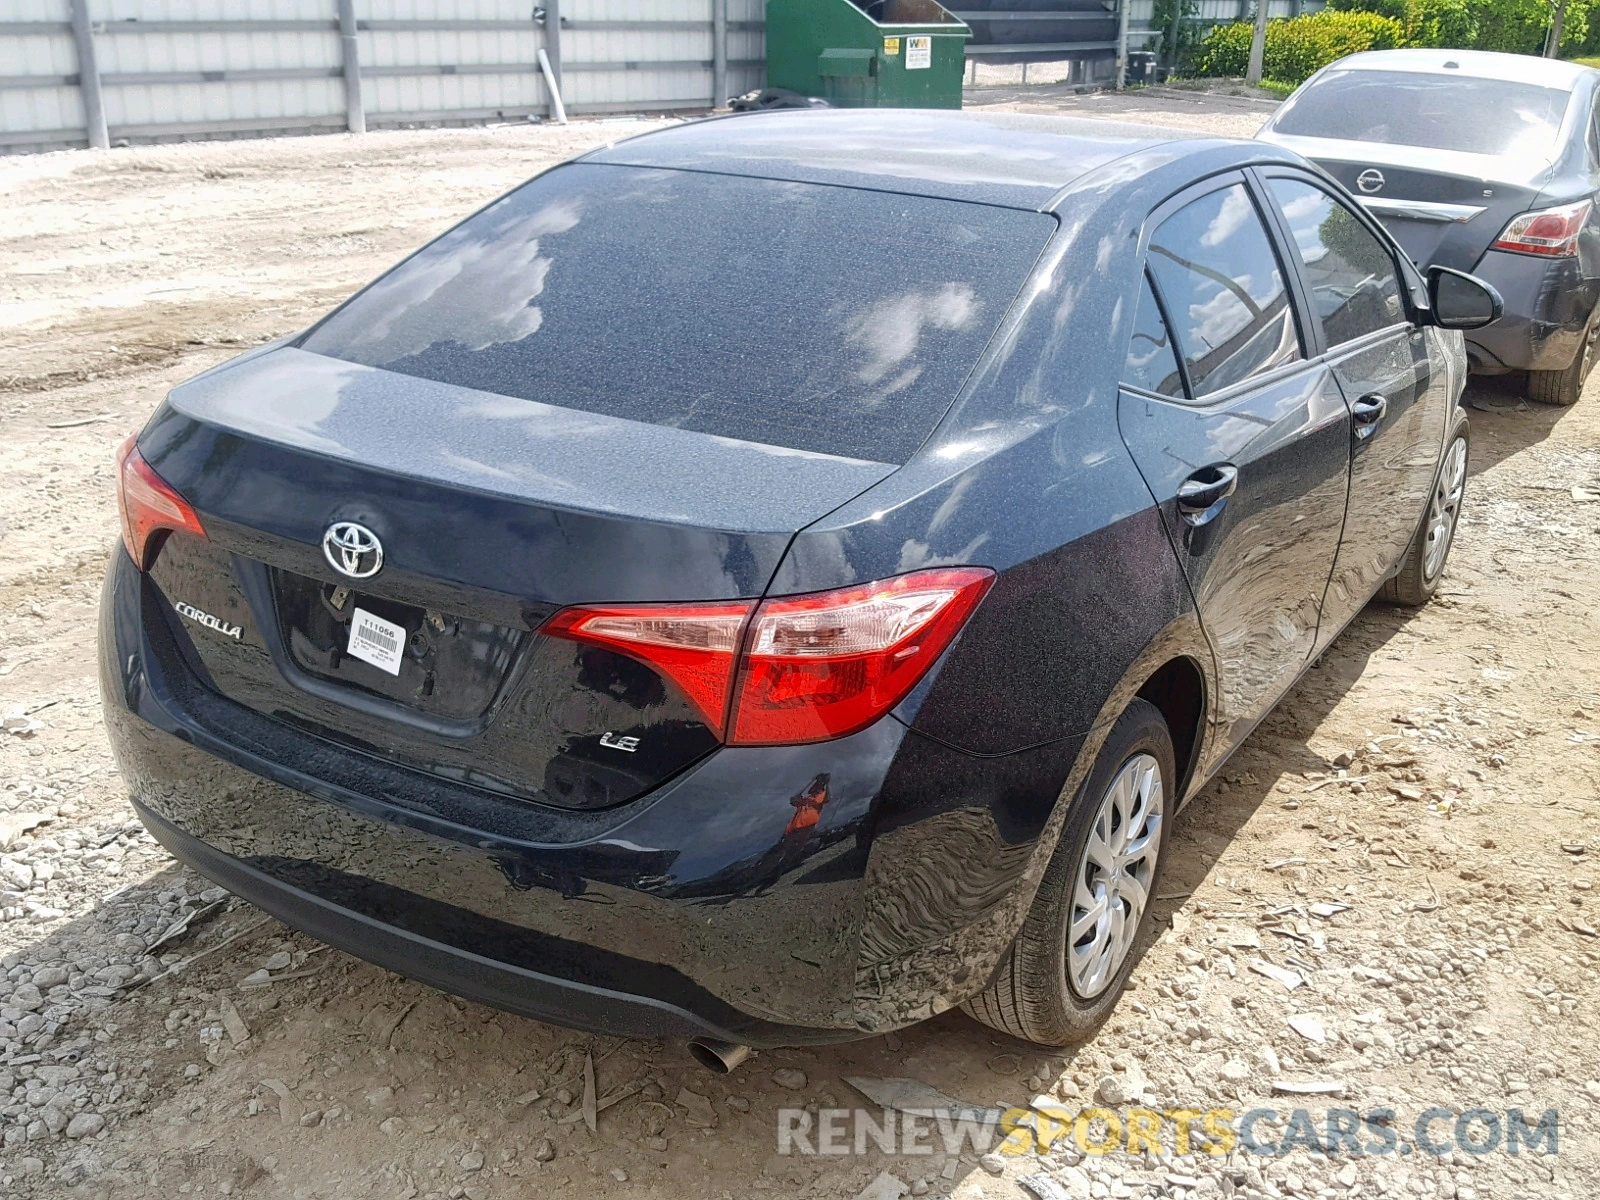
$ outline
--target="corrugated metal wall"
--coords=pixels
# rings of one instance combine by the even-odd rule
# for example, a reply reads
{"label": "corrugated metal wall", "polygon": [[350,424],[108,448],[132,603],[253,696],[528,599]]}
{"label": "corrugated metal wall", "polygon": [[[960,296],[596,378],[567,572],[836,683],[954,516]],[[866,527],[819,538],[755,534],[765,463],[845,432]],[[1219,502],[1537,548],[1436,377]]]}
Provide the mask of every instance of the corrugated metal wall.
{"label": "corrugated metal wall", "polygon": [[[86,145],[91,123],[72,24],[75,6],[82,8],[101,87],[106,134],[111,142],[345,128],[353,115],[347,107],[339,0],[3,0],[0,4],[0,151]],[[516,119],[550,112],[550,99],[537,61],[540,48],[550,53],[569,113],[705,109],[713,104],[716,5],[724,8],[726,71],[722,100],[759,87],[764,79],[764,0],[539,0],[420,0],[354,0],[349,4],[358,59],[360,110],[367,126]],[[550,35],[546,10],[561,21],[559,38]]]}
{"label": "corrugated metal wall", "polygon": [[84,141],[85,115],[78,85],[78,63],[70,28],[69,0],[7,0],[6,33],[0,37],[0,138],[19,148],[60,144],[62,139]]}
{"label": "corrugated metal wall", "polygon": [[358,37],[363,102],[369,124],[383,125],[421,120],[481,120],[545,113],[549,102],[537,65],[537,51],[546,43],[527,0],[356,0],[354,7],[361,28]]}
{"label": "corrugated metal wall", "polygon": [[[1197,19],[1204,24],[1228,23],[1252,19],[1255,10],[1253,0],[1199,0]],[[1319,11],[1324,7],[1324,0],[1269,0],[1268,14],[1271,19],[1287,18]]]}
{"label": "corrugated metal wall", "polygon": [[107,125],[112,139],[194,135],[208,131],[254,132],[271,129],[344,126],[341,69],[336,26],[327,0],[100,0],[91,7],[97,62],[101,76]]}
{"label": "corrugated metal wall", "polygon": [[[760,87],[764,78],[764,0],[539,0],[412,0],[0,0],[0,152],[85,145],[94,140],[101,111],[105,139],[113,143],[356,127],[526,118],[550,112],[550,99],[537,60],[542,47],[551,57],[568,111],[576,113],[705,109],[713,103],[717,5],[725,16],[726,76],[720,100]],[[1200,0],[1199,20],[1205,24],[1236,19],[1250,11],[1252,0]],[[1145,39],[1154,0],[1132,0],[1133,46]],[[1319,9],[1323,0],[1269,0],[1274,17]],[[346,96],[346,50],[352,47],[359,65],[360,87]],[[79,62],[80,45],[100,82],[98,105]],[[341,8],[350,40],[341,40]]]}
{"label": "corrugated metal wall", "polygon": [[[564,0],[561,4],[563,85],[569,108],[578,112],[631,111],[692,106],[709,95],[714,53],[712,0]],[[759,86],[764,76],[764,0],[727,0],[728,90],[733,96]]]}

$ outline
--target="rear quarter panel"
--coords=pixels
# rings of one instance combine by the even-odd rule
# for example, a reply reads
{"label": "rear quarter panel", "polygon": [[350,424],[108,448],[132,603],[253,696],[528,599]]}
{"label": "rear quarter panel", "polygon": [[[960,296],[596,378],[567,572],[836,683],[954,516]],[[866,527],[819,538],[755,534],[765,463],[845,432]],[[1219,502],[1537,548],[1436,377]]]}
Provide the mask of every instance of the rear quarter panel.
{"label": "rear quarter panel", "polygon": [[1137,300],[1137,234],[1145,213],[1198,176],[1239,165],[1239,148],[1189,146],[1135,154],[1087,178],[1063,205],[1063,224],[1021,305],[934,436],[903,470],[798,535],[774,577],[772,595],[822,589],[938,565],[975,564],[996,568],[997,582],[955,643],[895,714],[912,728],[874,810],[857,984],[859,1003],[871,1008],[890,996],[906,1015],[931,1015],[983,986],[1020,926],[1061,833],[1066,806],[1057,802],[1080,787],[1113,723],[1152,673],[1171,657],[1189,657],[1211,684],[1214,662],[1154,501],[1117,430],[1117,385]]}

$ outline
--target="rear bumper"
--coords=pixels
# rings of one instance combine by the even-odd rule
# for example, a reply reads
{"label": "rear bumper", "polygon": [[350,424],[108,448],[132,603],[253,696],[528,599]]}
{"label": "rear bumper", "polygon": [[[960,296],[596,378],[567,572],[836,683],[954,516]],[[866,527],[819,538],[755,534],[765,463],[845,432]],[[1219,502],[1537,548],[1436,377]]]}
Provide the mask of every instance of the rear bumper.
{"label": "rear bumper", "polygon": [[1478,263],[1473,273],[1498,288],[1504,300],[1504,316],[1494,324],[1465,335],[1471,368],[1482,375],[1517,370],[1562,370],[1571,365],[1580,348],[1585,329],[1600,297],[1600,279],[1585,278],[1578,258],[1549,259],[1491,250]]}
{"label": "rear bumper", "polygon": [[791,1038],[802,1031],[750,1026],[727,1029],[682,1007],[648,997],[588,985],[529,970],[421,936],[331,902],[205,844],[135,801],[133,806],[142,823],[174,857],[262,910],[334,947],[456,995],[517,1014],[558,1024],[642,1038],[711,1038],[737,1042],[760,1038]]}
{"label": "rear bumper", "polygon": [[[608,811],[572,812],[518,807],[519,838],[487,832],[483,805],[519,803],[450,787],[235,704],[218,693],[177,636],[157,591],[118,551],[107,579],[100,624],[102,698],[112,748],[142,821],[178,858],[293,926],[382,966],[496,1007],[576,1028],[654,1038],[703,1036],[760,1046],[850,1040],[908,1024],[953,1006],[982,985],[1015,934],[1042,866],[1038,840],[1082,739],[997,759],[968,757],[886,719],[855,736],[819,746],[720,749],[649,796]],[[795,799],[822,780],[828,794],[819,821],[796,828]]]}

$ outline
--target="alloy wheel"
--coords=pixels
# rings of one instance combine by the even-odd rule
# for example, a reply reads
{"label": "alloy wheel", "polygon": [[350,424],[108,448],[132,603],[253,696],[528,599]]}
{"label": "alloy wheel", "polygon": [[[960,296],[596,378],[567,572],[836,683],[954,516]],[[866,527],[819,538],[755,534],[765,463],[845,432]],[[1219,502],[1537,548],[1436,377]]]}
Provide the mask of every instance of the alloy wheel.
{"label": "alloy wheel", "polygon": [[1442,570],[1452,541],[1465,485],[1467,461],[1467,440],[1459,436],[1451,445],[1441,470],[1430,502],[1424,558],[1424,577],[1430,581],[1436,578]]}
{"label": "alloy wheel", "polygon": [[1115,979],[1133,947],[1150,894],[1162,838],[1164,800],[1161,770],[1156,757],[1140,752],[1127,759],[1107,789],[1093,821],[1076,870],[1067,934],[1067,975],[1073,991],[1086,1000],[1101,994]]}

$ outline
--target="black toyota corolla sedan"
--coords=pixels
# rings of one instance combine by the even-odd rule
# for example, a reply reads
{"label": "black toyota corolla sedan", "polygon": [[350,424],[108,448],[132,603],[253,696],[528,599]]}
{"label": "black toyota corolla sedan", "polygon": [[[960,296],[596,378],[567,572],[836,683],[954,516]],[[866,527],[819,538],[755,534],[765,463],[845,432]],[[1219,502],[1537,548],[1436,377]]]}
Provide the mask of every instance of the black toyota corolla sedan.
{"label": "black toyota corolla sedan", "polygon": [[1377,217],[1417,263],[1472,271],[1504,295],[1505,319],[1467,338],[1470,367],[1482,375],[1525,371],[1529,398],[1562,406],[1577,402],[1600,341],[1600,72],[1577,64],[1521,55],[1431,49],[1385,51],[1349,56],[1313,75],[1268,122],[1258,136],[1301,153],[1334,175]]}
{"label": "black toyota corolla sedan", "polygon": [[696,1040],[703,1057],[728,1062],[745,1046],[849,1040],[963,1005],[982,1022],[1046,1045],[1080,1038],[1111,1008],[1149,918],[1173,816],[1370,598],[1421,604],[1444,570],[1467,473],[1461,328],[1494,319],[1493,290],[1448,270],[1423,278],[1364,211],[1298,156],[1265,144],[1049,118],[860,111],[771,113],[691,124],[601,149],[531,180],[431,243],[299,336],[246,354],[174,389],[120,459],[124,543],[106,580],[99,639],[106,722],[141,820],[181,860],[287,922],[372,961],[490,1005],[590,1030]]}

